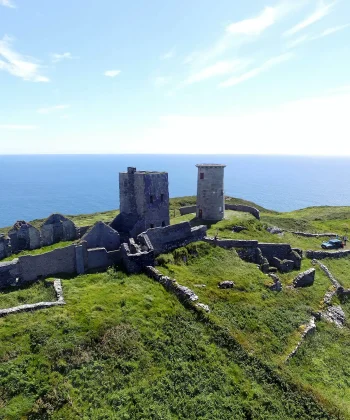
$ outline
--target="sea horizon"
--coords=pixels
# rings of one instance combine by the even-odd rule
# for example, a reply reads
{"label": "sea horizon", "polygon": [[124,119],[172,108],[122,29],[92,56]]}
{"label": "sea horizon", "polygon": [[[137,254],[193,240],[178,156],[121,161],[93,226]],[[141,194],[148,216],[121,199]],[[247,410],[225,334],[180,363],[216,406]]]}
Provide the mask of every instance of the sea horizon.
{"label": "sea horizon", "polygon": [[345,156],[287,155],[234,155],[194,154],[15,154],[11,155],[0,155],[0,174],[2,199],[0,203],[0,226],[11,226],[18,220],[30,220],[47,217],[52,213],[57,212],[70,215],[111,210],[119,208],[118,173],[126,170],[129,165],[138,169],[167,171],[169,175],[169,191],[171,197],[196,195],[197,170],[195,163],[225,163],[225,194],[231,196],[248,200],[269,209],[279,211],[290,211],[306,207],[326,205],[343,206],[350,205],[350,190],[347,181],[350,175],[350,157]]}

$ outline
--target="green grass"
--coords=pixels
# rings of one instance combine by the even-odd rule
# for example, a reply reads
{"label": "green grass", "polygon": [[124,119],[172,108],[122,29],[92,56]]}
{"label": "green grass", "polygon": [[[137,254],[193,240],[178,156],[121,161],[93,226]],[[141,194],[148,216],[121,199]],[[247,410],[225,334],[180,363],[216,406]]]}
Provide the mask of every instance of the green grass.
{"label": "green grass", "polygon": [[[308,323],[312,313],[323,309],[322,301],[326,291],[330,289],[330,281],[316,265],[316,276],[314,285],[308,288],[294,289],[289,288],[298,271],[279,275],[283,285],[283,291],[279,293],[269,292],[264,285],[271,281],[257,269],[255,265],[241,261],[234,251],[198,243],[190,245],[173,253],[157,258],[163,265],[159,270],[175,278],[182,284],[191,288],[198,295],[201,302],[208,304],[211,310],[211,317],[216,324],[228,330],[249,354],[253,354],[287,377],[292,377],[294,382],[314,393],[320,401],[327,406],[335,405],[340,417],[350,418],[350,402],[348,362],[350,343],[349,323],[343,330],[338,330],[335,326],[324,322],[318,323],[318,330],[313,338],[306,340],[296,358],[288,364],[285,363],[286,357],[295,347],[300,339],[304,325]],[[218,281],[231,280],[236,284],[233,290],[222,290],[217,287]],[[302,271],[312,266],[310,260],[303,260]],[[344,303],[346,310],[350,312],[350,304]],[[341,265],[341,260],[335,260],[334,265]],[[183,259],[184,254],[187,258],[187,264]]]}
{"label": "green grass", "polygon": [[[313,312],[321,310],[323,297],[331,282],[317,266],[314,286],[296,290],[289,288],[298,271],[280,275],[284,290],[279,293],[270,292],[265,285],[272,280],[260,272],[256,266],[242,261],[233,250],[226,250],[203,243],[196,243],[159,257],[159,269],[195,291],[201,302],[209,305],[212,313],[200,315],[185,308],[160,285],[143,275],[131,276],[115,270],[63,280],[64,295],[68,305],[30,313],[21,313],[0,319],[0,419],[81,419],[293,419],[350,419],[350,374],[349,367],[350,331],[348,322],[342,330],[322,321],[317,323],[317,334],[307,338],[294,358],[286,364],[285,359],[299,341],[305,325]],[[303,249],[320,249],[321,239],[305,238],[290,234],[273,235],[266,231],[267,226],[275,225],[285,229],[345,234],[350,217],[350,207],[329,207],[311,208],[285,213],[278,213],[239,199],[231,199],[231,203],[251,204],[261,210],[261,222],[246,213],[226,211],[224,221],[208,225],[208,235],[225,238],[256,239],[262,242],[284,242]],[[41,282],[19,290],[7,290],[0,294],[0,308],[53,299],[53,289]],[[187,220],[194,226],[202,223],[192,215],[180,216],[178,207],[195,204],[195,197],[182,197],[170,200],[171,224]],[[350,268],[350,258],[323,261],[345,288],[350,286],[347,274]],[[91,225],[98,220],[109,222],[118,212],[112,211],[87,215],[69,216],[78,226]],[[219,290],[216,283],[223,280],[234,280],[235,289]],[[41,253],[70,243],[60,243],[29,253]],[[346,300],[340,303],[350,320],[350,303]],[[237,233],[231,232],[234,225],[246,226],[247,230]],[[302,270],[311,267],[311,260],[303,260]],[[43,221],[33,221],[38,227]]]}
{"label": "green grass", "polygon": [[224,419],[304,419],[327,418],[319,404],[314,401],[309,393],[288,385],[261,364],[254,362],[237,347],[227,334],[182,306],[175,297],[165,291],[162,286],[143,276],[127,276],[109,269],[107,273],[86,275],[64,281],[63,285],[67,306],[25,314],[19,314],[0,319],[0,418],[9,419],[29,418],[76,419],[84,418],[99,419]]}
{"label": "green grass", "polygon": [[325,264],[329,269],[333,275],[339,282],[344,288],[350,288],[350,257],[345,257],[347,258],[337,259],[329,259],[329,258],[321,260],[321,263]]}
{"label": "green grass", "polygon": [[25,304],[36,303],[44,301],[48,301],[48,302],[56,300],[56,296],[55,292],[53,288],[53,282],[42,281],[20,288],[9,288],[5,290],[0,290],[0,309],[8,308]]}
{"label": "green grass", "polygon": [[44,253],[49,252],[55,249],[62,248],[70,245],[74,243],[76,241],[63,241],[54,244],[37,249],[32,250],[28,250],[22,251],[17,254],[14,254],[0,261],[3,262],[10,261],[21,256],[30,255],[39,255]]}

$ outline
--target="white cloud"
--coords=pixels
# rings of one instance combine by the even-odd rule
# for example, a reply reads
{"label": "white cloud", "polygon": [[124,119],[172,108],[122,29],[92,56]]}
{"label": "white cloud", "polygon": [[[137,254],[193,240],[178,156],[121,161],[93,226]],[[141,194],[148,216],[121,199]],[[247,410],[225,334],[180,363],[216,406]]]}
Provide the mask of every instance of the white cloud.
{"label": "white cloud", "polygon": [[139,153],[143,151],[149,153],[187,153],[197,154],[199,146],[202,154],[279,154],[316,155],[350,155],[350,144],[348,138],[348,110],[350,106],[350,91],[346,94],[337,94],[305,99],[288,103],[258,112],[238,113],[233,113],[222,116],[203,116],[166,115],[160,118],[159,123],[152,129],[136,133],[124,151],[126,153]]}
{"label": "white cloud", "polygon": [[53,63],[55,63],[68,59],[75,59],[79,57],[75,57],[69,52],[64,52],[66,53],[58,54],[60,53],[55,53],[51,54],[51,58]]}
{"label": "white cloud", "polygon": [[16,7],[14,3],[10,0],[0,0],[0,6],[6,6],[4,7],[14,8]]}
{"label": "white cloud", "polygon": [[55,105],[55,106],[39,108],[37,111],[38,113],[43,114],[49,114],[58,111],[67,109],[71,106],[69,105]]}
{"label": "white cloud", "polygon": [[232,50],[237,50],[243,45],[251,42],[255,42],[264,31],[281,21],[291,14],[303,8],[310,0],[281,0],[272,6],[266,7],[258,14],[254,17],[232,23],[227,26],[224,33],[211,45],[207,49],[191,52],[185,59],[184,63],[187,64],[203,66],[209,61],[217,58]]}
{"label": "white cloud", "polygon": [[249,64],[250,60],[233,59],[235,60],[228,60],[220,61],[197,72],[189,76],[183,84],[191,84],[203,81],[213,77],[216,77],[225,75],[242,70]]}
{"label": "white cloud", "polygon": [[253,18],[247,19],[231,24],[227,28],[227,32],[234,34],[257,35],[261,33],[266,29],[271,26],[275,23],[278,15],[277,8],[271,7],[266,7],[258,16]]}
{"label": "white cloud", "polygon": [[13,75],[27,81],[38,82],[49,82],[50,80],[48,77],[41,75],[41,66],[32,59],[33,58],[23,56],[12,49],[11,43],[12,39],[6,36],[0,41],[0,70],[4,70]]}
{"label": "white cloud", "polygon": [[350,27],[350,24],[344,24],[346,25],[342,25],[334,27],[329,28],[325,30],[319,35],[318,34],[317,38],[321,38],[335,33],[343,30],[349,27]]}
{"label": "white cloud", "polygon": [[245,81],[257,76],[262,73],[268,70],[276,65],[289,60],[293,58],[294,54],[290,53],[286,53],[270,59],[265,62],[260,66],[253,69],[239,76],[235,76],[230,78],[224,82],[220,83],[219,87],[229,87],[237,85]]}
{"label": "white cloud", "polygon": [[105,71],[104,74],[105,76],[114,78],[114,77],[118,76],[121,72],[120,70],[107,70],[109,71]]}
{"label": "white cloud", "polygon": [[290,36],[302,30],[319,21],[325,17],[331,12],[334,7],[336,3],[336,2],[331,3],[326,5],[321,1],[319,4],[318,8],[308,17],[284,33],[284,36]]}
{"label": "white cloud", "polygon": [[334,27],[329,28],[317,35],[311,35],[307,34],[299,37],[294,40],[290,41],[287,45],[288,48],[294,48],[306,42],[317,40],[331,35],[350,27],[350,24],[344,24],[346,25],[342,25]]}
{"label": "white cloud", "polygon": [[163,60],[167,60],[175,57],[176,53],[174,48],[170,50],[161,56],[162,61]]}
{"label": "white cloud", "polygon": [[34,125],[23,125],[5,124],[0,124],[0,130],[9,130],[18,131],[18,130],[22,131],[26,131],[35,130],[37,127]]}

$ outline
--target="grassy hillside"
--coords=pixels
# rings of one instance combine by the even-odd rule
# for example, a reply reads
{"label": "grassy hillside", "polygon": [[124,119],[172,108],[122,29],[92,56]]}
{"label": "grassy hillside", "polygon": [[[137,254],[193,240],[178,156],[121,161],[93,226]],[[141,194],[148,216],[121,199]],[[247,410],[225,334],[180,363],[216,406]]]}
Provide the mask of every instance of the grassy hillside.
{"label": "grassy hillside", "polygon": [[[284,290],[277,294],[265,288],[271,280],[253,265],[242,261],[233,250],[224,250],[200,242],[158,257],[159,269],[195,291],[201,302],[210,305],[210,314],[198,314],[184,307],[160,285],[143,275],[128,276],[120,269],[63,279],[63,289],[67,305],[30,313],[17,314],[0,319],[0,419],[219,419],[350,419],[350,330],[348,321],[342,330],[322,320],[317,323],[317,332],[306,339],[296,356],[286,364],[285,359],[298,342],[311,314],[322,309],[323,298],[331,283],[317,266],[315,285],[307,288],[295,290],[288,287],[299,272],[280,275]],[[256,239],[267,242],[287,242],[303,249],[319,249],[322,240],[301,237],[288,233],[273,236],[265,229],[269,224],[292,230],[333,231],[342,235],[350,218],[350,207],[324,207],[305,209],[289,213],[279,213],[261,208],[261,222],[246,213],[227,211],[223,221],[208,226],[208,234],[229,238]],[[0,292],[0,308],[21,304],[54,299],[52,288],[43,281],[21,290],[8,290]],[[349,287],[350,257],[340,260],[323,260],[344,287]],[[194,197],[171,199],[172,224],[188,219],[192,225],[200,224],[194,215],[179,216],[178,206],[195,204]],[[98,220],[110,221],[117,211],[75,216],[74,221],[79,225],[91,224]],[[235,289],[221,290],[216,284],[223,280],[234,280]],[[350,302],[334,300],[350,318]],[[236,224],[248,229],[238,233],[231,232]],[[302,269],[308,269],[312,262],[304,259]]]}
{"label": "grassy hillside", "polygon": [[63,282],[67,306],[29,314],[20,314],[0,319],[0,417],[8,419],[28,418],[33,419],[53,418],[130,419],[233,419],[261,418],[268,419],[304,419],[327,418],[321,404],[315,401],[311,393],[294,388],[279,380],[268,368],[252,360],[235,345],[233,340],[213,323],[205,322],[186,309],[158,284],[142,275],[126,277],[123,273],[110,270],[106,273],[80,276]]}

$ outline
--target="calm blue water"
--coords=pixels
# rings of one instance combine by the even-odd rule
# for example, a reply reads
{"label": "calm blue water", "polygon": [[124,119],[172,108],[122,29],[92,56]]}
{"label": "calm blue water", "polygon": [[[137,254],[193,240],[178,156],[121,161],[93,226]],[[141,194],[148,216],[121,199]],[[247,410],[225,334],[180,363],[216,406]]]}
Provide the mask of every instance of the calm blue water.
{"label": "calm blue water", "polygon": [[145,170],[162,170],[169,172],[170,193],[172,197],[196,194],[197,163],[223,163],[227,165],[225,176],[225,194],[253,201],[265,207],[281,211],[286,211],[316,205],[350,205],[350,158],[296,157],[224,155],[201,156],[187,155],[39,155],[37,156],[0,156],[0,226],[12,225],[18,219],[30,220],[45,217],[54,212],[69,214],[87,213],[115,209],[119,207],[118,176],[119,171],[125,171],[127,166],[133,166]]}

